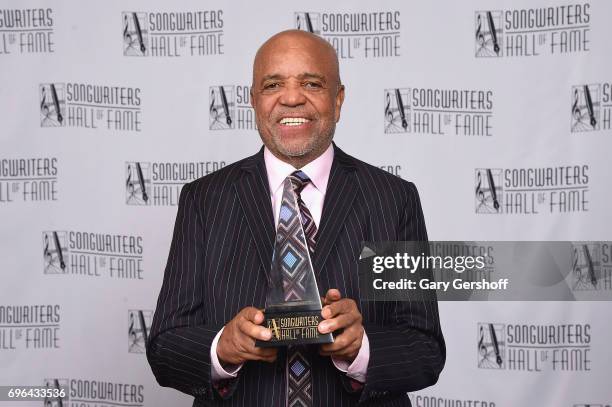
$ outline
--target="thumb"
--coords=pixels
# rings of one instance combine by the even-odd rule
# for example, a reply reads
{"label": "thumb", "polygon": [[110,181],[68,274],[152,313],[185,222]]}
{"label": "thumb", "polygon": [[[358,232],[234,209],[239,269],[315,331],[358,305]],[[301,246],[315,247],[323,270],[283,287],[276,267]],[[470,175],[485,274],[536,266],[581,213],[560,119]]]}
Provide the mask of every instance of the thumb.
{"label": "thumb", "polygon": [[262,311],[254,307],[247,307],[243,309],[243,318],[258,325],[262,323],[264,319],[264,316]]}

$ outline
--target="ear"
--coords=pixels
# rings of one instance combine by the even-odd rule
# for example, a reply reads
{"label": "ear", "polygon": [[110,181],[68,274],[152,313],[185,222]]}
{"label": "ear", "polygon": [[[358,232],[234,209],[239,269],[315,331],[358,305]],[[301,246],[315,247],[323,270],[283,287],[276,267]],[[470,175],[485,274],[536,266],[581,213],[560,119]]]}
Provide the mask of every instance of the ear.
{"label": "ear", "polygon": [[253,89],[253,85],[251,85],[250,90],[250,102],[252,107],[255,108],[255,102]]}
{"label": "ear", "polygon": [[341,108],[344,100],[345,94],[345,89],[344,85],[340,84],[336,95],[335,106],[335,122],[338,122],[340,118]]}

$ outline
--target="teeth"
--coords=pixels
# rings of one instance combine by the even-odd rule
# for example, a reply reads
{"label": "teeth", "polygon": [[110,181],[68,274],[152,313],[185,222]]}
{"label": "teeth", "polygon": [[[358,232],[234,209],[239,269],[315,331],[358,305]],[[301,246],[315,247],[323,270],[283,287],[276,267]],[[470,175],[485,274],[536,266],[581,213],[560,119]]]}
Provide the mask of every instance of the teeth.
{"label": "teeth", "polygon": [[285,118],[281,119],[280,124],[284,125],[293,126],[297,126],[305,123],[310,120],[305,118]]}

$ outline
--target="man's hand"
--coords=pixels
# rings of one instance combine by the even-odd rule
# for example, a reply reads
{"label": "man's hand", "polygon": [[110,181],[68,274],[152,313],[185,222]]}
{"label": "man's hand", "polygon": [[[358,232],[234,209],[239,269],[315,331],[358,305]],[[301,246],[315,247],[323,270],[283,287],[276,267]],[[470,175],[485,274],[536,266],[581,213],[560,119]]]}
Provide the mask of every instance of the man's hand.
{"label": "man's hand", "polygon": [[220,361],[225,364],[238,365],[251,360],[257,361],[274,362],[277,356],[277,348],[263,348],[255,347],[255,339],[266,341],[272,338],[272,332],[268,329],[260,325],[264,320],[264,316],[262,311],[253,307],[245,307],[228,323],[225,326],[217,345],[217,354]]}
{"label": "man's hand", "polygon": [[340,330],[343,330],[335,336],[334,343],[321,345],[319,351],[322,356],[329,356],[350,362],[355,359],[361,347],[364,331],[362,324],[362,317],[354,300],[347,298],[342,298],[340,292],[335,289],[330,289],[323,300],[322,317],[325,319],[319,324],[318,329],[320,333],[327,333]]}

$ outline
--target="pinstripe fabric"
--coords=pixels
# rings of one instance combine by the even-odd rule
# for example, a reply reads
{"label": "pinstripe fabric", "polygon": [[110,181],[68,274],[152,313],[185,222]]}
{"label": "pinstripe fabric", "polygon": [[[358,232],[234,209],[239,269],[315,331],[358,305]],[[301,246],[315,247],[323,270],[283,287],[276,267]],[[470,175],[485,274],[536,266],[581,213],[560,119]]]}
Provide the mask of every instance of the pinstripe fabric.
{"label": "pinstripe fabric", "polygon": [[[308,407],[312,406],[312,375],[307,346],[294,346],[287,348],[286,372],[287,386],[286,384],[287,398],[287,407]],[[316,244],[316,235],[317,229],[313,218],[308,208],[302,200],[301,193],[304,187],[311,181],[306,174],[301,171],[294,171],[288,178],[293,190],[297,207],[299,220],[305,239],[309,253],[312,255]],[[305,278],[306,284],[312,281],[312,278]],[[312,276],[311,268],[308,268],[308,274]],[[279,226],[277,229],[277,242],[280,228]],[[293,201],[287,200],[286,205]],[[303,295],[300,299],[306,299]]]}
{"label": "pinstripe fabric", "polygon": [[[242,308],[248,306],[264,307],[274,236],[273,217],[262,149],[255,155],[186,185],[182,190],[172,242],[147,348],[147,357],[159,385],[172,387],[195,397],[194,406],[283,406],[285,399],[285,352],[280,352],[276,363],[248,362],[243,366],[225,398],[221,398],[211,384],[210,346],[217,331]],[[435,383],[445,362],[445,345],[440,327],[436,303],[400,302],[360,302],[357,272],[361,241],[426,240],[427,236],[418,194],[414,185],[347,155],[336,146],[313,261],[321,295],[331,288],[338,288],[345,296],[355,299],[359,305],[370,344],[370,356],[365,387],[359,391],[352,390],[348,378],[334,367],[329,357],[321,357],[312,346],[313,406],[411,406],[405,392],[417,390]]]}

